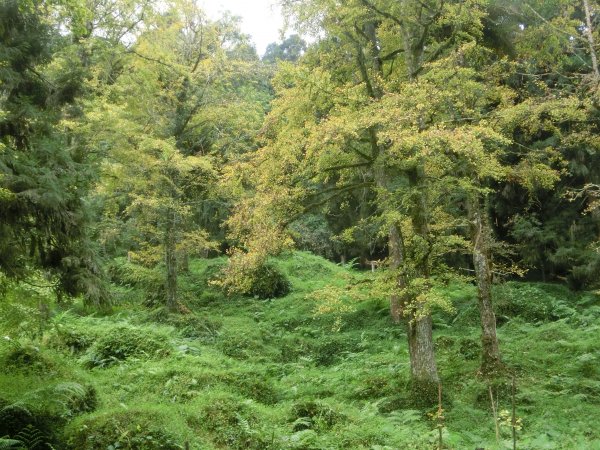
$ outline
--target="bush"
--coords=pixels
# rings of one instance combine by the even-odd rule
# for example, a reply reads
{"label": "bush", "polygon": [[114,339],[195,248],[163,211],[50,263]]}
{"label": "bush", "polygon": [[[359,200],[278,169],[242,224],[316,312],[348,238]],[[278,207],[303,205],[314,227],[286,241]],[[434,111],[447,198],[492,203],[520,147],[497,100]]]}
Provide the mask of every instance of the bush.
{"label": "bush", "polygon": [[2,371],[8,373],[15,372],[42,374],[47,374],[56,370],[55,365],[52,360],[40,352],[40,349],[31,345],[22,345],[15,342],[2,356]]}
{"label": "bush", "polygon": [[210,306],[217,302],[221,299],[223,294],[220,294],[211,290],[203,290],[201,293],[190,299],[187,303],[190,308],[194,308],[205,307]]}
{"label": "bush", "polygon": [[204,342],[212,342],[219,336],[222,325],[222,321],[204,316],[199,316],[193,313],[187,314],[173,314],[166,308],[162,307],[155,310],[150,314],[149,319],[161,323],[174,326],[182,337],[190,339],[198,339]]}
{"label": "bush", "polygon": [[361,352],[360,343],[356,338],[352,338],[348,336],[337,335],[333,335],[316,344],[313,355],[315,363],[320,366],[329,366],[334,364],[340,357],[349,352],[354,353]]}
{"label": "bush", "polygon": [[235,333],[228,332],[221,334],[217,346],[226,355],[236,359],[245,360],[257,357],[265,354],[266,350],[263,340],[260,336],[253,336],[246,333],[235,334]]}
{"label": "bush", "polygon": [[85,385],[75,382],[63,382],[49,388],[40,389],[33,394],[32,398],[39,398],[40,404],[47,403],[49,409],[53,410],[63,418],[68,419],[84,413],[92,412],[97,408],[98,402],[96,389],[91,385]]}
{"label": "bush", "polygon": [[220,396],[213,399],[202,408],[198,418],[192,418],[191,421],[194,425],[210,432],[214,443],[229,449],[250,449],[263,450],[270,447],[269,439],[264,436],[256,413],[247,403],[243,403],[231,396]]}
{"label": "bush", "polygon": [[65,382],[54,386],[30,392],[16,402],[12,403],[0,400],[0,436],[6,436],[21,442],[20,448],[36,450],[43,450],[64,447],[60,443],[60,431],[69,419],[78,414],[91,411],[95,408],[97,403],[95,390],[91,387],[71,382]]}
{"label": "bush", "polygon": [[495,287],[494,291],[496,308],[498,315],[512,317],[518,316],[529,322],[540,322],[556,320],[562,318],[568,317],[574,314],[575,310],[562,300],[554,296],[552,289],[544,290],[544,285],[529,283],[508,282]]}
{"label": "bush", "polygon": [[162,357],[166,356],[170,353],[170,349],[166,343],[168,340],[168,336],[149,330],[130,326],[117,326],[107,331],[105,335],[99,338],[89,350],[84,358],[84,364],[88,367],[106,367],[131,357]]}
{"label": "bush", "polygon": [[279,351],[280,349],[279,361],[284,363],[295,362],[301,357],[311,353],[313,349],[312,341],[304,338],[291,335],[290,337],[286,335],[281,338],[279,342]]}
{"label": "bush", "polygon": [[278,298],[287,295],[290,291],[291,285],[286,276],[271,264],[264,264],[252,274],[252,278],[253,282],[249,291],[247,294],[261,299]]}
{"label": "bush", "polygon": [[166,426],[172,419],[160,411],[137,408],[126,410],[110,411],[84,417],[76,420],[69,425],[65,431],[67,444],[70,449],[77,450],[103,450],[110,449],[151,450],[157,449],[166,450],[180,450],[183,439],[179,437]]}
{"label": "bush", "polygon": [[262,374],[254,372],[233,373],[223,374],[221,378],[228,385],[235,388],[242,396],[255,400],[261,403],[270,405],[276,403],[279,399],[279,394],[268,377]]}
{"label": "bush", "polygon": [[478,339],[466,337],[459,340],[459,353],[467,360],[474,360],[478,359],[482,352],[481,347],[480,341]]}
{"label": "bush", "polygon": [[291,419],[293,423],[294,432],[308,429],[319,430],[327,430],[331,428],[339,422],[345,419],[344,415],[336,411],[329,406],[321,402],[309,401],[302,401],[293,405],[291,412]]}
{"label": "bush", "polygon": [[369,399],[381,398],[388,395],[394,391],[391,381],[391,377],[388,375],[368,375],[361,379],[358,387],[354,391],[348,392],[351,399],[355,398],[364,400]]}
{"label": "bush", "polygon": [[67,325],[59,324],[52,330],[51,330],[47,336],[47,344],[52,347],[59,350],[66,350],[72,353],[81,353],[88,349],[93,344],[97,338],[97,334],[89,330],[83,329]]}

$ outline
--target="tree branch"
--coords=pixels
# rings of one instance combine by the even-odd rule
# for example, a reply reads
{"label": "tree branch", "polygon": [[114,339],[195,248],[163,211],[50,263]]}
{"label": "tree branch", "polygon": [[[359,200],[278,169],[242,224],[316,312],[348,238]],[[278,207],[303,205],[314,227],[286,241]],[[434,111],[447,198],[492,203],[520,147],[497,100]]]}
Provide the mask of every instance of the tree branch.
{"label": "tree branch", "polygon": [[350,168],[369,166],[372,163],[368,162],[362,162],[360,163],[346,164],[342,165],[334,166],[324,169],[324,171],[332,171]]}

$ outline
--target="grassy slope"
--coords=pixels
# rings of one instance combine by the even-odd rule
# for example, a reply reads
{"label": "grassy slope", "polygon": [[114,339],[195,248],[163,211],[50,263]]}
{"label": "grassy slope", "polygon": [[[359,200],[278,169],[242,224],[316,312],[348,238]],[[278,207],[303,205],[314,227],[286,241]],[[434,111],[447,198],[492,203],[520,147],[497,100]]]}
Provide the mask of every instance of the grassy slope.
{"label": "grassy slope", "polygon": [[[425,411],[412,409],[406,395],[408,356],[404,330],[389,323],[385,301],[378,299],[353,305],[355,311],[344,313],[341,331],[333,332],[334,319],[330,316],[313,317],[314,304],[305,294],[331,283],[342,286],[353,276],[363,277],[309,254],[299,253],[275,262],[289,276],[294,290],[287,297],[270,301],[224,298],[206,287],[207,279],[221,261],[192,261],[191,272],[182,283],[194,313],[179,317],[124,301],[115,313],[106,317],[87,316],[73,312],[55,315],[42,333],[0,344],[4,370],[0,374],[0,407],[21,402],[37,418],[40,429],[48,421],[56,442],[71,440],[72,448],[174,448],[188,439],[192,448],[321,449],[432,449],[437,431]],[[519,449],[600,449],[600,430],[596,427],[600,400],[600,304],[593,294],[576,295],[561,286],[511,283],[497,290],[500,323],[499,334],[504,357],[517,372],[517,413],[524,423],[519,435]],[[472,286],[452,286],[447,289],[457,308],[455,315],[436,313],[434,320],[438,362],[447,398],[445,441],[449,449],[510,448],[509,427],[501,427],[501,442],[496,443],[487,385],[476,376],[479,330]],[[4,323],[3,335],[35,329],[29,312],[5,306],[4,315],[29,317],[29,325]],[[510,409],[510,389],[501,383],[493,388],[499,399],[499,410]],[[120,298],[139,299],[137,290],[121,290]],[[97,401],[90,397],[91,385],[96,391]]]}

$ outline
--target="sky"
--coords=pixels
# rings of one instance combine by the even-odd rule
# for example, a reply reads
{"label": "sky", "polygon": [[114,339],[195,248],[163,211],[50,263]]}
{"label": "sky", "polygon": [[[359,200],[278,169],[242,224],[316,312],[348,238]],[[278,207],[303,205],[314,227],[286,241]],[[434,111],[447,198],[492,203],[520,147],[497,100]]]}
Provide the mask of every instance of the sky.
{"label": "sky", "polygon": [[263,55],[268,44],[276,41],[280,41],[280,30],[283,26],[283,19],[276,0],[200,0],[200,4],[207,13],[211,19],[219,18],[222,12],[228,11],[242,18],[241,27],[242,31],[250,35],[256,46],[257,51],[259,55]]}

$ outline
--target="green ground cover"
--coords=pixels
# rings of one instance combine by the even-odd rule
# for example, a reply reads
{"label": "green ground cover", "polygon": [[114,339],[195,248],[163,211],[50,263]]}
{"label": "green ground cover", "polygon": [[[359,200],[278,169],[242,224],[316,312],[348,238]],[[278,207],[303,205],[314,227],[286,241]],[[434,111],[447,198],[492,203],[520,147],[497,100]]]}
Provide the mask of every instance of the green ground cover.
{"label": "green ground cover", "polygon": [[[352,303],[340,314],[315,315],[315,301],[306,295],[331,283],[341,287],[370,276],[305,253],[297,253],[272,261],[290,282],[291,293],[278,299],[227,298],[209,283],[224,259],[194,260],[181,282],[189,313],[176,315],[148,305],[148,288],[152,275],[121,264],[115,294],[118,303],[111,314],[101,315],[84,310],[77,302],[45,313],[37,306],[47,293],[22,286],[8,289],[0,306],[2,341],[0,345],[0,437],[0,448],[111,449],[180,449],[187,441],[191,449],[435,449],[438,430],[430,415],[437,407],[416,405],[407,390],[409,363],[404,328],[391,324],[385,298]],[[571,292],[564,286],[551,284],[509,282],[496,287],[499,338],[505,360],[516,373],[516,408],[523,427],[518,433],[518,449],[599,449],[600,443],[597,414],[600,409],[600,299],[592,292]],[[500,439],[497,443],[487,381],[476,375],[479,363],[479,329],[474,286],[450,285],[446,293],[452,300],[456,311],[434,313],[436,351],[444,388],[444,445],[454,449],[512,449],[511,429],[505,419],[500,425]],[[491,384],[500,411],[511,409],[511,382],[500,379]]]}

